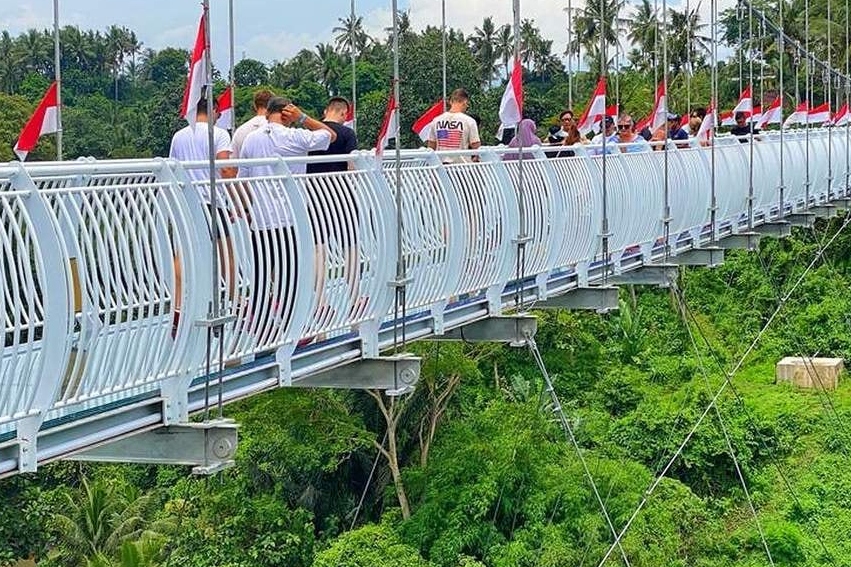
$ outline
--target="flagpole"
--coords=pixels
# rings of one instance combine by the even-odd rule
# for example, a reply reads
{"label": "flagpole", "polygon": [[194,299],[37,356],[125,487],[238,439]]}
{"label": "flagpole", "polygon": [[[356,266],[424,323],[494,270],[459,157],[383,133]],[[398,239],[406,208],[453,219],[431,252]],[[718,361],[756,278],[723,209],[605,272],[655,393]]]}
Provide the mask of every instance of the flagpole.
{"label": "flagpole", "polygon": [[[609,229],[607,183],[607,155],[605,128],[606,117],[605,104],[601,121],[602,154],[601,159],[602,203],[602,224],[601,228],[602,236],[603,267],[602,282],[603,286],[607,285],[609,266]],[[603,32],[604,26],[605,0],[600,0],[599,5],[600,29],[600,75],[607,90],[606,75],[607,77],[606,60],[606,39]],[[621,553],[624,553],[621,547]]]}
{"label": "flagpole", "polygon": [[351,104],[353,120],[352,121],[352,129],[357,134],[357,124],[356,101],[357,94],[356,73],[356,44],[355,21],[356,15],[355,4],[355,0],[351,0],[350,5],[350,19],[349,23],[351,67],[352,73],[351,98]]}
{"label": "flagpole", "polygon": [[396,303],[394,317],[394,347],[398,347],[397,331],[399,324],[399,313],[401,309],[401,343],[403,350],[406,345],[406,267],[403,254],[402,232],[401,157],[400,124],[401,120],[400,95],[399,83],[400,79],[399,38],[399,29],[397,0],[392,0],[392,12],[393,24],[392,29],[393,67],[393,86],[392,93],[396,115],[394,127],[395,149],[395,162],[394,167],[396,219],[396,241],[397,249],[395,286],[396,290]]}
{"label": "flagpole", "polygon": [[233,0],[229,0],[228,8],[229,14],[229,60],[230,64],[229,79],[229,86],[231,93],[231,110],[232,116],[231,123],[228,129],[229,133],[232,135],[235,128],[236,117],[235,92],[235,76],[234,72],[235,60],[235,37],[234,14],[234,9]]}
{"label": "flagpole", "polygon": [[[523,111],[522,106],[518,105],[519,114],[514,134],[519,143],[518,160],[518,195],[519,229],[517,237],[517,251],[516,278],[518,282],[515,295],[515,304],[519,310],[523,311],[524,291],[523,280],[525,276],[526,258],[526,245],[528,238],[527,234],[526,221],[525,194],[524,187],[523,139],[520,133],[520,127],[523,117]],[[513,0],[514,51],[514,66],[520,65],[520,0]]]}
{"label": "flagpole", "polygon": [[56,109],[57,123],[56,142],[57,160],[62,162],[63,152],[63,138],[62,115],[61,80],[61,54],[59,38],[59,0],[54,0],[53,4],[54,10],[54,63],[57,103]]}
{"label": "flagpole", "polygon": [[717,44],[718,40],[718,27],[717,0],[711,0],[711,23],[712,45],[711,56],[712,60],[710,86],[711,91],[710,106],[711,118],[708,113],[703,120],[712,119],[712,128],[709,132],[710,140],[710,174],[711,196],[710,219],[710,242],[713,247],[716,241],[717,210],[716,167],[716,145],[718,94]]}
{"label": "flagpole", "polygon": [[785,193],[784,160],[784,131],[783,118],[784,74],[784,63],[785,41],[783,34],[784,24],[784,5],[786,0],[779,0],[779,24],[778,39],[780,43],[779,56],[779,70],[780,114],[779,153],[780,158],[779,163],[779,215],[780,219],[785,218]]}
{"label": "flagpole", "polygon": [[[663,157],[663,181],[664,195],[663,218],[662,218],[664,230],[664,257],[666,264],[670,254],[670,217],[671,213],[670,202],[669,169],[669,142],[670,122],[667,115],[670,107],[668,103],[668,38],[666,34],[663,39],[662,50],[663,63],[662,68],[662,79],[666,96],[665,103],[665,110],[666,114],[665,119],[664,134]],[[667,0],[662,0],[662,29],[667,31]]]}
{"label": "flagpole", "polygon": [[571,0],[568,0],[567,5],[567,17],[568,55],[568,108],[573,112],[573,80],[572,57],[570,50],[572,30],[572,4]]}
{"label": "flagpole", "polygon": [[445,0],[441,0],[441,11],[442,57],[442,95],[445,111],[447,108],[447,46],[446,23],[446,4]]}

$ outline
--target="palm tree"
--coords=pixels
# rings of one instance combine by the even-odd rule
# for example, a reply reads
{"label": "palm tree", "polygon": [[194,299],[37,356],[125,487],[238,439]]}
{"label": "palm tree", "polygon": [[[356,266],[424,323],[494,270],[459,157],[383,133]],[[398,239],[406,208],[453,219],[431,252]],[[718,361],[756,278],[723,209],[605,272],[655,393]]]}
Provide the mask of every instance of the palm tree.
{"label": "palm tree", "polygon": [[47,35],[34,29],[30,29],[24,34],[19,37],[16,43],[19,50],[20,61],[27,71],[46,74],[51,70],[53,65],[52,52],[52,43]]}
{"label": "palm tree", "polygon": [[637,69],[643,71],[648,71],[656,67],[658,63],[658,56],[657,52],[659,20],[654,7],[649,0],[642,0],[629,22],[627,39],[638,49],[631,54],[629,58]]}
{"label": "palm tree", "polygon": [[14,92],[19,76],[19,66],[18,55],[15,49],[15,44],[8,31],[4,30],[0,36],[0,89],[8,93]]}
{"label": "palm tree", "polygon": [[342,77],[344,65],[339,55],[331,44],[318,44],[316,47],[316,53],[315,58],[318,69],[319,81],[326,89],[329,95],[334,96],[339,92],[339,83]]}
{"label": "palm tree", "polygon": [[695,8],[679,12],[673,9],[669,9],[668,36],[668,58],[671,69],[675,75],[683,70],[691,73],[695,66],[702,65],[706,57],[711,54],[710,46],[711,38],[698,32],[707,26],[700,21],[701,17],[699,13],[700,3]]}
{"label": "palm tree", "polygon": [[[625,4],[625,0],[603,0],[602,13],[599,1],[588,2],[575,21],[574,29],[575,33],[574,38],[568,43],[568,54],[575,54],[585,50],[586,58],[593,74],[601,74],[600,61],[601,38],[607,48],[617,46],[621,34],[626,28],[628,20],[620,18],[619,14]],[[613,57],[606,57],[606,67],[610,65]]]}
{"label": "palm tree", "polygon": [[495,51],[495,55],[502,58],[506,81],[508,77],[508,61],[512,58],[514,51],[514,44],[512,28],[507,24],[500,27],[496,34]]}
{"label": "palm tree", "polygon": [[[370,39],[369,35],[364,31],[362,23],[362,17],[355,17],[354,21],[350,16],[346,18],[339,18],[340,25],[333,28],[332,32],[337,34],[334,39],[335,45],[340,52],[351,55],[353,47],[356,55],[360,56],[369,43]],[[352,38],[354,38],[354,45],[352,45]]]}
{"label": "palm tree", "polygon": [[141,495],[136,487],[126,486],[119,487],[100,480],[90,484],[84,477],[79,495],[66,494],[68,514],[59,514],[54,518],[64,549],[78,565],[82,558],[94,558],[101,554],[110,557],[117,554],[123,541],[137,537],[141,534],[145,522],[142,514],[150,502],[150,497]]}
{"label": "palm tree", "polygon": [[473,53],[476,57],[480,71],[482,84],[485,86],[489,85],[495,72],[496,63],[499,57],[497,50],[497,35],[498,31],[493,21],[493,17],[486,17],[483,21],[481,27],[474,28],[474,34],[470,41]]}

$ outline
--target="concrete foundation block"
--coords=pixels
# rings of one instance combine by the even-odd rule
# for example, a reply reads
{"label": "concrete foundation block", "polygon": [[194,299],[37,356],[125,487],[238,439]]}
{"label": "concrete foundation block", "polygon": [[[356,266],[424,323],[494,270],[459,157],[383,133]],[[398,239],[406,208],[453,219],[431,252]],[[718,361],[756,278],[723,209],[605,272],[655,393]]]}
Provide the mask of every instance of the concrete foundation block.
{"label": "concrete foundation block", "polygon": [[844,369],[843,358],[816,358],[786,357],[777,363],[775,374],[776,383],[789,383],[802,388],[833,390],[837,388],[840,376]]}

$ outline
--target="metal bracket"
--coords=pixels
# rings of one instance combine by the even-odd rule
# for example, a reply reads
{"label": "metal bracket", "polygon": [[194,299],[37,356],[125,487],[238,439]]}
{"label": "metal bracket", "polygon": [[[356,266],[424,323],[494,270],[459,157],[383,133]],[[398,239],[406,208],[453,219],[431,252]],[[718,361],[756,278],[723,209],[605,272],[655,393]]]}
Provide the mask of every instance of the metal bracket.
{"label": "metal bracket", "polygon": [[666,264],[644,264],[641,268],[634,270],[611,276],[608,281],[612,284],[617,285],[653,285],[666,288],[677,278],[678,273],[678,269],[676,265]]}
{"label": "metal bracket", "polygon": [[204,319],[196,320],[195,323],[196,326],[206,328],[211,327],[213,328],[220,327],[228,323],[234,322],[237,318],[236,314],[230,314],[226,315],[222,315],[217,317],[209,317]]}
{"label": "metal bracket", "polygon": [[698,266],[715,267],[721,265],[724,260],[724,249],[716,246],[709,246],[701,248],[694,248],[680,252],[675,255],[669,256],[668,263],[680,266]]}
{"label": "metal bracket", "polygon": [[717,241],[717,246],[726,250],[739,249],[750,250],[754,250],[758,248],[760,238],[760,234],[756,232],[741,232],[723,237]]}
{"label": "metal bracket", "polygon": [[448,331],[442,335],[433,337],[429,340],[448,341],[485,342],[495,342],[508,343],[513,346],[525,346],[528,337],[534,337],[537,330],[537,318],[531,314],[521,313],[514,315],[489,317]]}
{"label": "metal bracket", "polygon": [[763,236],[768,236],[778,238],[784,238],[790,236],[791,234],[792,223],[783,219],[782,221],[778,221],[766,222],[753,228],[753,231]]}
{"label": "metal bracket", "polygon": [[313,388],[349,389],[361,390],[370,389],[386,390],[388,395],[399,395],[413,391],[420,375],[421,358],[407,353],[373,358],[365,358],[344,366],[340,366],[301,378],[292,381],[292,387]]}
{"label": "metal bracket", "polygon": [[537,302],[534,307],[540,309],[594,310],[598,313],[606,313],[613,310],[617,310],[619,306],[619,291],[617,287],[611,286],[602,286],[600,287],[579,287],[563,295],[552,297],[544,301]]}
{"label": "metal bracket", "polygon": [[175,425],[160,428],[128,437],[74,454],[67,460],[107,462],[180,465],[193,466],[192,473],[199,475],[209,475],[233,466],[237,445],[237,433],[239,425],[230,420],[216,420],[207,422]]}

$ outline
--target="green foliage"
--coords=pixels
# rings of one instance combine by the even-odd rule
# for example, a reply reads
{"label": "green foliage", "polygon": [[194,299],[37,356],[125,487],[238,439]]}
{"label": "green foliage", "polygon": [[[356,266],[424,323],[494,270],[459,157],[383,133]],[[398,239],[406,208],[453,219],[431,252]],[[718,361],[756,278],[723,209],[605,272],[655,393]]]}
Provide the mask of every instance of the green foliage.
{"label": "green foliage", "polygon": [[[414,547],[406,543],[396,534],[391,526],[386,522],[379,525],[367,525],[346,533],[336,539],[329,548],[317,554],[312,567],[427,567],[431,564],[423,559]],[[472,567],[470,562],[463,564]]]}

